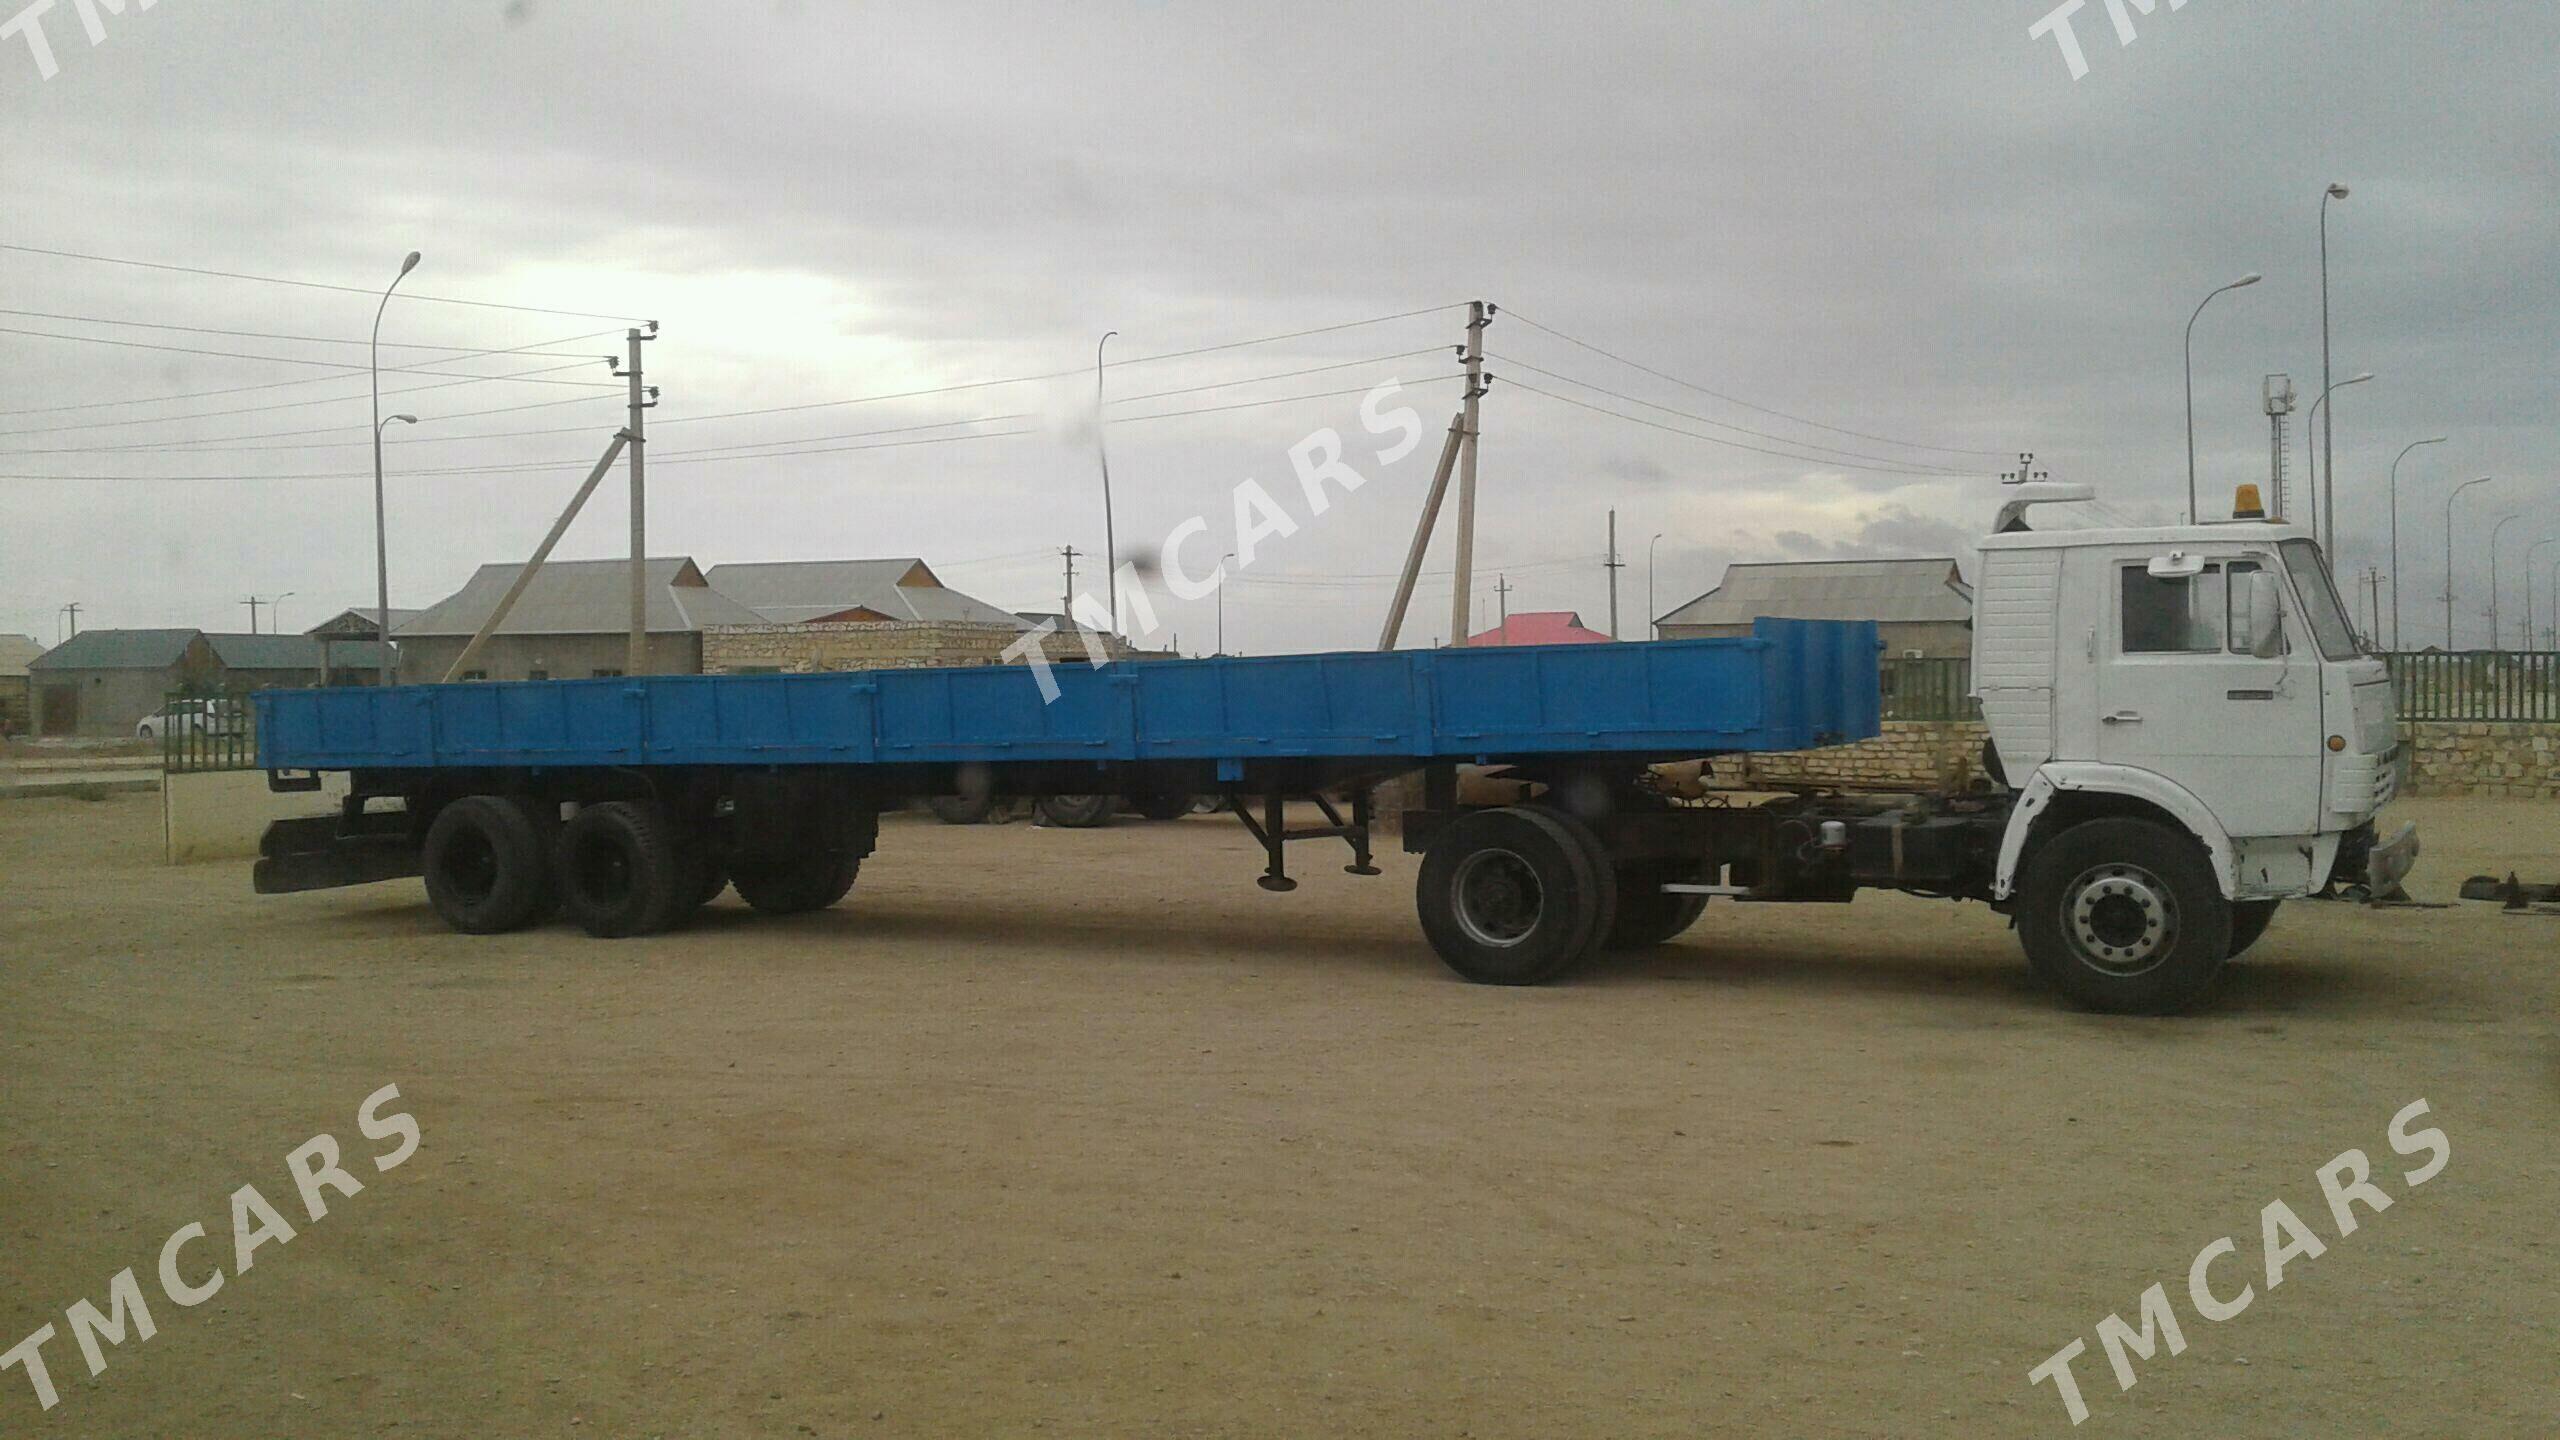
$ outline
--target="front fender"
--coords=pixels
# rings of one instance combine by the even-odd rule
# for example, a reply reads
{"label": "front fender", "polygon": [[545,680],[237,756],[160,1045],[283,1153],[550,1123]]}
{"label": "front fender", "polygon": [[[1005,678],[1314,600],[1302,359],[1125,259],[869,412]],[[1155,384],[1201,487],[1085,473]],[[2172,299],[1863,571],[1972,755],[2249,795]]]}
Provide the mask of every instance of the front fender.
{"label": "front fender", "polygon": [[2167,813],[2205,845],[2218,883],[2227,898],[2237,890],[2237,862],[2234,844],[2209,807],[2191,791],[2151,771],[2093,762],[2056,762],[2040,766],[2022,790],[2004,831],[1993,890],[1995,900],[2011,898],[2032,826],[2065,793],[2113,794],[2141,800]]}

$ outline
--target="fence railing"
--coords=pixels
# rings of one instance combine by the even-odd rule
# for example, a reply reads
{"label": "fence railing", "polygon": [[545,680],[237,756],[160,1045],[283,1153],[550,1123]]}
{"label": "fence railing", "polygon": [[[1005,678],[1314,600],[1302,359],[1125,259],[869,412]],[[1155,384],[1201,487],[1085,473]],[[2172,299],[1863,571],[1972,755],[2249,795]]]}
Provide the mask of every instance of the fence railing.
{"label": "fence railing", "polygon": [[160,710],[144,723],[155,726],[162,749],[164,769],[171,774],[255,769],[254,709],[244,697],[173,694],[166,698]]}
{"label": "fence railing", "polygon": [[1881,680],[1884,719],[1900,721],[1952,721],[1980,719],[1980,705],[1970,697],[1970,661],[1963,657],[1917,658],[1888,657],[1882,661]]}
{"label": "fence railing", "polygon": [[2403,721],[2473,721],[2506,722],[2560,721],[2560,651],[2389,652],[2382,657],[2391,671],[2396,711]]}

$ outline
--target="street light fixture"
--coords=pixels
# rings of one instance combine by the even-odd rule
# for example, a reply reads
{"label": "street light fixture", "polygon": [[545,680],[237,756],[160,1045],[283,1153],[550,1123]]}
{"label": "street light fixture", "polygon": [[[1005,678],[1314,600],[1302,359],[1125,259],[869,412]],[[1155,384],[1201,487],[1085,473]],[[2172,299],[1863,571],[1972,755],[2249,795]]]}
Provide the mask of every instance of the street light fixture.
{"label": "street light fixture", "polygon": [[2453,635],[2454,593],[2453,540],[2453,511],[2455,502],[2463,491],[2481,484],[2489,483],[2492,477],[2483,476],[2456,486],[2448,495],[2445,506],[2445,649],[2449,652],[2455,649]]}
{"label": "street light fixture", "polygon": [[293,597],[297,592],[283,592],[268,602],[270,633],[281,635],[281,605],[284,600]]}
{"label": "street light fixture", "polygon": [[1103,351],[1109,340],[1118,333],[1114,330],[1105,333],[1097,343],[1095,376],[1096,388],[1096,430],[1097,452],[1105,509],[1106,531],[1106,552],[1103,558],[1106,572],[1107,598],[1111,611],[1111,630],[1116,634],[1119,615],[1116,602],[1116,545],[1113,528],[1113,513],[1105,436]]}
{"label": "street light fixture", "polygon": [[379,684],[388,687],[396,682],[387,636],[389,611],[387,569],[387,527],[383,468],[382,419],[380,410],[378,338],[382,317],[393,289],[421,262],[421,253],[413,250],[405,256],[398,274],[383,293],[372,328],[370,347],[372,386],[372,410],[375,432],[373,448],[377,565],[378,626],[383,632],[384,643],[379,654]]}
{"label": "street light fixture", "polygon": [[1647,590],[1648,630],[1649,639],[1659,639],[1658,612],[1655,595],[1655,548],[1664,534],[1657,532],[1648,541]]}
{"label": "street light fixture", "polygon": [[[2313,493],[2316,497],[2313,519],[2314,538],[2320,542],[2325,553],[2332,550],[2335,526],[2327,510],[2333,499],[2333,484],[2328,483],[2326,466],[2315,463]],[[2368,382],[2376,378],[2374,372],[2367,371],[2325,387],[2322,393],[2315,401],[2310,414],[2310,420],[2317,423],[2332,391]]]}
{"label": "street light fixture", "polygon": [[2257,272],[2251,272],[2211,292],[2201,301],[2191,317],[2185,333],[2188,476],[2190,524],[2197,523],[2198,517],[2192,367],[2192,337],[2196,321],[2213,298],[2228,291],[2255,285],[2264,277]]}
{"label": "street light fixture", "polygon": [[2423,446],[2447,443],[2448,437],[2430,437],[2410,444],[2396,457],[2391,470],[2390,491],[2390,552],[2389,569],[2392,597],[2391,648],[2396,651],[2401,646],[2400,633],[2401,593],[2398,578],[2397,474],[2400,463],[2412,451]]}
{"label": "street light fixture", "polygon": [[[2331,386],[2331,341],[2328,252],[2326,220],[2330,201],[2347,199],[2351,193],[2345,185],[2333,182],[2324,189],[2320,207],[2321,293],[2324,399]],[[2331,472],[2334,462],[2333,430],[2335,417],[2333,411],[2322,433],[2322,470],[2329,478],[2330,490],[2322,494],[2321,504],[2322,514],[2328,514],[2334,491],[2334,478]],[[2335,526],[2332,516],[2328,529],[2328,539],[2323,546],[2324,550],[2333,549]]]}
{"label": "street light fixture", "polygon": [[2537,541],[2528,547],[2525,559],[2525,570],[2523,586],[2525,601],[2524,649],[2530,651],[2533,647],[2535,609],[2533,604],[2532,583],[2533,555],[2546,546],[2560,543],[2560,535],[2553,535]]}

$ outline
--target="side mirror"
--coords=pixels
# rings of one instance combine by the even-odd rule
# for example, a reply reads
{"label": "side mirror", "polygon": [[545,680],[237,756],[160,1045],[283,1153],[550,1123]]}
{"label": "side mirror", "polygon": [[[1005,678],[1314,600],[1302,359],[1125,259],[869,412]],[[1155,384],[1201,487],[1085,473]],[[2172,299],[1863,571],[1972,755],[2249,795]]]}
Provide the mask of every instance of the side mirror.
{"label": "side mirror", "polygon": [[2245,577],[2244,592],[2246,604],[2245,627],[2249,653],[2258,659],[2278,658],[2284,651],[2280,587],[2274,575],[2266,570],[2253,570]]}

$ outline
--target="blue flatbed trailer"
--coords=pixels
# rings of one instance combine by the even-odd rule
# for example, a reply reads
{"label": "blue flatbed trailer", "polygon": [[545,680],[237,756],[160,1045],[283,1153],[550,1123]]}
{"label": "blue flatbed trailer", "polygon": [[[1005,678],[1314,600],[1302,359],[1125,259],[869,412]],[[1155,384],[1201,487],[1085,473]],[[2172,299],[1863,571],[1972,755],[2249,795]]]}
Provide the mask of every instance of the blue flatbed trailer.
{"label": "blue flatbed trailer", "polygon": [[[318,789],[320,772],[348,772],[351,792],[337,815],[277,823],[263,842],[257,888],[271,894],[423,874],[437,910],[464,931],[511,930],[560,909],[600,937],[665,930],[730,883],[759,911],[807,911],[841,900],[875,841],[880,810],[932,796],[1102,794],[1147,802],[1202,793],[1226,794],[1266,850],[1265,888],[1291,889],[1281,855],[1289,841],[1335,838],[1351,845],[1353,873],[1370,874],[1370,785],[1419,769],[1425,803],[1405,813],[1406,848],[1426,853],[1423,921],[1437,949],[1471,979],[1542,980],[1607,941],[1620,888],[1639,910],[1661,909],[1657,873],[1692,877],[1738,861],[1771,870],[1755,898],[1793,898],[1807,877],[1779,874],[1771,846],[1801,843],[1772,813],[1700,829],[1648,794],[1647,765],[1740,752],[1803,750],[1865,739],[1880,732],[1878,641],[1873,623],[1762,620],[1749,636],[1658,642],[804,674],[634,677],[262,692],[255,696],[258,760],[278,789]],[[1456,798],[1459,764],[1496,765],[1575,803],[1510,808],[1481,823]],[[1465,876],[1432,876],[1435,840],[1464,829]],[[1316,806],[1327,824],[1289,829],[1288,801]]]}

